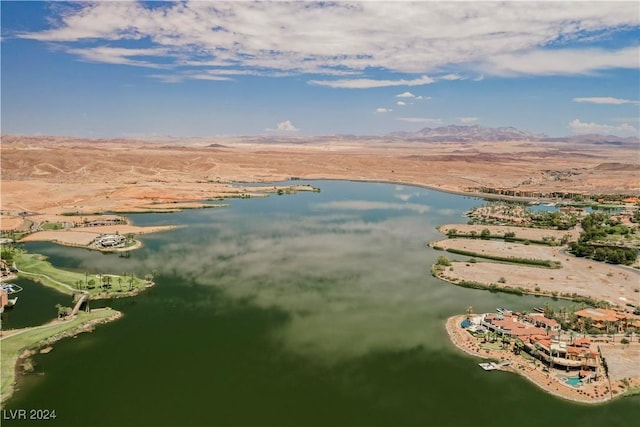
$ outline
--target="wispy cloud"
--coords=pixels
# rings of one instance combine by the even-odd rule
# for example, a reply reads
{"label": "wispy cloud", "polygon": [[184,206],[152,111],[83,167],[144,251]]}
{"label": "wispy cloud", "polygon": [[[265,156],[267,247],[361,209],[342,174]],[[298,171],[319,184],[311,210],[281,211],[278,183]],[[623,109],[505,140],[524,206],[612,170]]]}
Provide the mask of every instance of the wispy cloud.
{"label": "wispy cloud", "polygon": [[479,118],[477,117],[458,117],[459,121],[463,123],[473,123],[479,120]]}
{"label": "wispy cloud", "polygon": [[163,48],[137,49],[102,46],[89,48],[70,49],[66,52],[77,55],[83,60],[93,62],[125,65],[146,67],[153,68],[166,68],[164,64],[154,63],[149,60],[131,59],[135,57],[159,57],[167,54],[167,50]]}
{"label": "wispy cloud", "polygon": [[578,119],[574,119],[569,124],[569,126],[574,133],[579,134],[593,134],[591,133],[607,134],[637,135],[638,131],[635,127],[627,123],[623,123],[617,126],[615,126],[590,122],[583,122]]}
{"label": "wispy cloud", "polygon": [[617,105],[626,104],[639,104],[639,101],[635,101],[631,100],[612,97],[582,97],[578,98],[573,98],[574,102],[584,103],[605,104]]}
{"label": "wispy cloud", "polygon": [[[358,3],[260,2],[209,2],[183,1],[151,6],[140,2],[94,2],[68,8],[59,8],[48,29],[10,35],[27,39],[58,43],[71,54],[86,60],[134,66],[209,67],[222,67],[230,70],[259,69],[264,73],[281,73],[331,75],[361,75],[366,70],[385,70],[410,76],[433,75],[444,70],[455,70],[435,80],[456,80],[469,73],[506,76],[521,75],[582,74],[610,68],[638,68],[638,46],[610,49],[580,49],[566,47],[568,42],[597,40],[600,35],[634,28],[640,24],[637,2],[584,2],[577,8],[574,2],[546,2],[544,8],[534,8],[526,2],[459,3],[454,6],[446,2],[362,2]],[[340,88],[361,88],[429,84],[434,79],[408,79],[404,80],[313,80],[314,84]],[[165,50],[162,60],[140,60],[110,52],[91,51],[109,43],[109,48],[145,47]]]}
{"label": "wispy cloud", "polygon": [[463,80],[464,78],[462,75],[454,73],[452,73],[439,77],[439,79],[444,80],[452,81],[457,80]]}
{"label": "wispy cloud", "polygon": [[406,102],[402,101],[398,101],[397,100],[396,105],[401,106],[409,105]]}
{"label": "wispy cloud", "polygon": [[567,49],[551,50],[535,49],[523,52],[517,52],[508,54],[491,56],[486,61],[479,64],[478,68],[487,73],[500,76],[537,75],[554,75],[587,74],[602,70],[616,68],[626,68],[631,69],[638,68],[638,58],[640,51],[636,46],[617,50],[606,50],[597,48],[591,49]]}
{"label": "wispy cloud", "polygon": [[434,83],[436,80],[428,76],[423,76],[419,78],[407,80],[408,79],[388,80],[364,79],[325,80],[310,80],[309,84],[324,86],[335,88],[360,89],[375,88],[395,86],[419,86]]}
{"label": "wispy cloud", "polygon": [[381,107],[375,110],[375,113],[385,113],[393,111],[392,109],[389,109]]}

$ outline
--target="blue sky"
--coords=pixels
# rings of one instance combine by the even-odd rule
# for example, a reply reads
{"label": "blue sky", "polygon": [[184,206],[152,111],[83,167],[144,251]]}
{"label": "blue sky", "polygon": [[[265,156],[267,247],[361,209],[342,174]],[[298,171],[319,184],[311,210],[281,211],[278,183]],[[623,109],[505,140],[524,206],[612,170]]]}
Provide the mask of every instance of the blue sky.
{"label": "blue sky", "polygon": [[522,2],[321,2],[110,2],[83,3],[2,1],[2,94],[2,132],[27,135],[42,134],[92,137],[195,136],[274,134],[301,135],[350,134],[367,135],[453,124],[477,124],[490,127],[511,126],[555,136],[592,133],[638,136],[640,85],[640,2],[545,2],[538,4]]}

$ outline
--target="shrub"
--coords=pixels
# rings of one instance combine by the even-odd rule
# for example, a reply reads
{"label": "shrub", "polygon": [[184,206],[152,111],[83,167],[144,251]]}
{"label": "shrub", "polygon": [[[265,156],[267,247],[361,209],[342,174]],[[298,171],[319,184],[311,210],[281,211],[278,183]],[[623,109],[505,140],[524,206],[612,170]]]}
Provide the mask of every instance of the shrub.
{"label": "shrub", "polygon": [[444,256],[440,256],[437,258],[436,265],[448,266],[451,266],[451,262]]}

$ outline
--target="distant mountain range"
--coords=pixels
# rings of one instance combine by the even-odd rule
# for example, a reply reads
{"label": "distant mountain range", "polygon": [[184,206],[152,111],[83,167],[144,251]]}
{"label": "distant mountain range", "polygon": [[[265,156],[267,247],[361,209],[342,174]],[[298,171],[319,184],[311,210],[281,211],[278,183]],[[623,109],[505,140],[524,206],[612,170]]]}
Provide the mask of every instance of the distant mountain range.
{"label": "distant mountain range", "polygon": [[640,139],[636,137],[619,137],[611,135],[588,134],[569,137],[551,137],[545,134],[528,132],[512,127],[503,127],[491,128],[478,125],[449,125],[433,128],[426,127],[415,132],[392,132],[386,136],[396,139],[433,142],[500,141],[551,141],[585,143],[596,143],[616,145],[640,143]]}

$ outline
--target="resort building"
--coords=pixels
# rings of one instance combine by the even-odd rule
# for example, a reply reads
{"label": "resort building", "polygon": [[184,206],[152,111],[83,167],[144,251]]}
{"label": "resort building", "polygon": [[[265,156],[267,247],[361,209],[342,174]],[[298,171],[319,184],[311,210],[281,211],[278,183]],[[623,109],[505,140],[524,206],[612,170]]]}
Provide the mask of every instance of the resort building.
{"label": "resort building", "polygon": [[543,335],[541,336],[532,336],[523,342],[525,351],[531,355],[555,368],[562,368],[569,370],[596,371],[599,365],[599,357],[598,352],[591,349],[590,341],[586,338],[579,342],[570,343],[554,339],[548,336]]}
{"label": "resort building", "polygon": [[574,312],[583,323],[586,319],[591,319],[592,323],[591,326],[603,331],[616,332],[623,332],[628,325],[628,316],[623,313],[611,309],[593,308],[589,308]]}
{"label": "resort building", "polygon": [[534,325],[519,321],[517,316],[512,314],[495,314],[489,313],[484,316],[481,322],[481,325],[488,330],[495,333],[516,337],[523,337],[533,335],[544,335],[548,333],[546,329]]}
{"label": "resort building", "polygon": [[[487,313],[480,317],[478,326],[493,333],[513,338],[514,351],[524,351],[550,367],[566,370],[580,370],[580,376],[591,378],[598,369],[600,361],[598,352],[593,349],[589,338],[581,338],[569,341],[560,338],[561,326],[556,320],[547,318],[542,313],[522,314],[505,311],[499,314]],[[476,323],[473,319],[470,323]],[[471,331],[471,327],[466,328]]]}
{"label": "resort building", "polygon": [[558,332],[561,330],[561,326],[555,319],[551,319],[546,317],[541,313],[532,313],[524,316],[524,320],[533,324],[537,327],[542,328],[550,332]]}
{"label": "resort building", "polygon": [[122,246],[126,243],[126,239],[124,236],[117,234],[105,234],[96,239],[95,242],[96,246],[107,248],[118,247]]}

